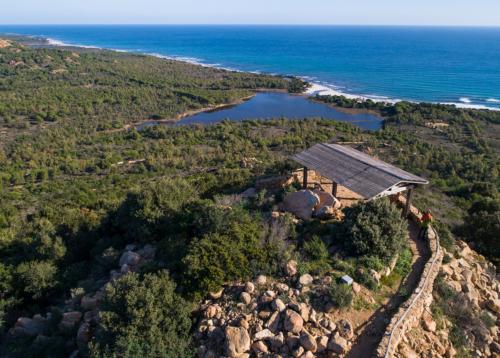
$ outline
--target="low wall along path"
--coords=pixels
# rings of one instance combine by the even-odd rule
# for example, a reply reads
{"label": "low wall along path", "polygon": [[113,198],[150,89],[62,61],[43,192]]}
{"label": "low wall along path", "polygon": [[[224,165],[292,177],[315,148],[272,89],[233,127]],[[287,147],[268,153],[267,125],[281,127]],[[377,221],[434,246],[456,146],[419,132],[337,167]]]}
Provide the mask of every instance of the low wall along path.
{"label": "low wall along path", "polygon": [[[443,252],[440,246],[438,235],[431,227],[428,232],[427,239],[431,255],[425,266],[417,286],[410,297],[401,305],[399,309],[392,318],[380,343],[377,349],[376,357],[394,357],[398,346],[405,334],[412,328],[418,326],[420,320],[425,310],[429,309],[433,298],[432,294],[435,279],[438,276],[443,257]],[[410,220],[418,222],[421,214],[416,208],[412,206],[409,216]],[[398,203],[404,206],[404,199],[400,198]]]}

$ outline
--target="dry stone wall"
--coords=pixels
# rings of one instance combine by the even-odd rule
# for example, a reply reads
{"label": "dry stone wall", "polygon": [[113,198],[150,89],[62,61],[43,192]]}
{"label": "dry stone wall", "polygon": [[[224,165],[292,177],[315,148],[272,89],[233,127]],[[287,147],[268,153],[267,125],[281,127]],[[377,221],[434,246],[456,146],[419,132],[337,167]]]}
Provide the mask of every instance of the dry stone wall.
{"label": "dry stone wall", "polygon": [[[377,357],[394,357],[397,348],[403,337],[410,329],[419,325],[419,322],[425,310],[430,308],[433,297],[432,295],[434,282],[439,273],[443,257],[443,251],[440,246],[438,236],[432,228],[428,231],[427,240],[431,255],[424,268],[418,285],[408,300],[403,303],[388,325],[384,336],[381,341],[377,350]],[[422,214],[413,205],[409,214],[411,220],[418,221]],[[398,200],[399,205],[405,205],[404,198],[400,197]]]}

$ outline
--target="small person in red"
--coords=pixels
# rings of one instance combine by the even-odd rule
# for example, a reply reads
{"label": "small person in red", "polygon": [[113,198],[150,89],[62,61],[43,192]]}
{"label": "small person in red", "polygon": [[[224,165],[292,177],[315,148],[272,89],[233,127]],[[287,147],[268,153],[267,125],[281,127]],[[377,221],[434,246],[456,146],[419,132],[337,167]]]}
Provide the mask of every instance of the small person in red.
{"label": "small person in red", "polygon": [[433,221],[433,217],[430,209],[427,209],[423,214],[420,220],[421,224],[421,229],[419,235],[419,239],[423,239],[427,237],[428,231],[430,226]]}

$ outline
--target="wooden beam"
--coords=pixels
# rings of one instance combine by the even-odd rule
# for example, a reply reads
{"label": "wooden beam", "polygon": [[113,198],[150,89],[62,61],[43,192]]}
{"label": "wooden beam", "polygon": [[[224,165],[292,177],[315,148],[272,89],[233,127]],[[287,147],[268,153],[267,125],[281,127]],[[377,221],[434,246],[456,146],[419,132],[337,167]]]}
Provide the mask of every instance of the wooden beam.
{"label": "wooden beam", "polygon": [[408,215],[410,210],[413,193],[413,187],[409,187],[407,191],[406,200],[406,204],[403,212],[403,216],[405,219]]}
{"label": "wooden beam", "polygon": [[303,172],[303,188],[306,189],[307,189],[308,183],[308,168],[306,167],[304,167]]}
{"label": "wooden beam", "polygon": [[332,185],[332,195],[335,197],[337,197],[338,188],[338,184],[335,182],[333,182]]}

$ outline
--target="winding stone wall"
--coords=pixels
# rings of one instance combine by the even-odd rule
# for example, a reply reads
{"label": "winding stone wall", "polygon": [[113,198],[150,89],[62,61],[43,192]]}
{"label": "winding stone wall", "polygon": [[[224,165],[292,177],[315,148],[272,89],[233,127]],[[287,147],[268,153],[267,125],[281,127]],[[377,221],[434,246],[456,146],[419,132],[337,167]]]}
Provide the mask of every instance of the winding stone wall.
{"label": "winding stone wall", "polygon": [[[405,334],[412,328],[418,326],[420,320],[424,311],[430,307],[433,297],[432,295],[434,282],[439,272],[443,256],[443,252],[440,246],[438,236],[432,228],[428,232],[427,241],[430,249],[431,255],[424,268],[419,283],[411,296],[400,307],[387,326],[385,334],[381,341],[377,350],[377,357],[394,357],[398,346]],[[411,220],[418,221],[422,214],[416,208],[412,206],[409,216]],[[404,198],[400,197],[397,204],[404,205]]]}

